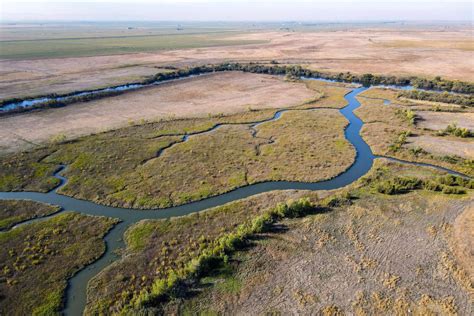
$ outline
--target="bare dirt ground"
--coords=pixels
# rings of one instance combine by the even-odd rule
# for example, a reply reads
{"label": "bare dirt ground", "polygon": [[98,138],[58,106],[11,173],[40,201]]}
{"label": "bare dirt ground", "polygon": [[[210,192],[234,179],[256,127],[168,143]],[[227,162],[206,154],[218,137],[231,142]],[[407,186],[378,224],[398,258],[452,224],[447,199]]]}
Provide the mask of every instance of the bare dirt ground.
{"label": "bare dirt ground", "polygon": [[467,128],[474,131],[474,113],[448,113],[425,111],[419,111],[415,113],[419,119],[417,121],[417,126],[423,128],[434,130],[442,130],[446,128],[449,124],[455,123],[458,127]]}
{"label": "bare dirt ground", "polygon": [[457,217],[454,223],[453,228],[453,242],[454,252],[459,262],[468,273],[471,281],[474,283],[474,211],[474,201],[466,207],[461,215]]}
{"label": "bare dirt ground", "polygon": [[469,139],[465,139],[449,137],[439,137],[427,135],[421,135],[414,137],[409,137],[406,146],[410,148],[420,147],[431,153],[442,156],[449,155],[449,156],[454,155],[469,159],[474,159],[474,141]]}
{"label": "bare dirt ground", "polygon": [[404,315],[412,313],[416,315],[467,315],[472,313],[472,286],[465,271],[458,265],[449,245],[455,219],[473,200],[450,200],[441,195],[427,195],[412,193],[402,196],[382,197],[371,195],[363,197],[350,206],[342,207],[328,213],[287,221],[274,233],[267,235],[248,251],[235,257],[237,268],[231,280],[214,279],[212,287],[186,305],[183,310],[211,312],[237,315],[286,314],[336,315],[340,312],[351,315]]}
{"label": "bare dirt ground", "polygon": [[69,138],[124,126],[133,122],[137,123],[143,120],[155,120],[176,117],[205,117],[210,114],[215,115],[220,113],[227,114],[246,111],[252,109],[289,107],[299,105],[319,94],[302,83],[286,82],[281,77],[236,72],[205,75],[197,78],[184,80],[117,96],[84,103],[75,104],[62,108],[32,112],[0,118],[0,151],[11,151],[48,141],[59,134],[64,134]]}
{"label": "bare dirt ground", "polygon": [[[202,48],[108,56],[30,60],[0,60],[0,99],[56,92],[62,92],[107,85],[121,81],[127,81],[132,77],[148,76],[155,66],[200,64],[210,62],[219,62],[227,60],[244,61],[263,61],[276,60],[283,63],[299,63],[315,69],[338,72],[347,71],[358,73],[368,72],[395,75],[409,74],[432,77],[439,75],[446,78],[473,81],[472,60],[473,42],[470,29],[451,28],[447,29],[411,29],[401,30],[384,28],[354,30],[297,32],[268,31],[229,36],[234,39],[268,40],[270,43],[224,47]],[[94,76],[93,80],[83,79]]]}

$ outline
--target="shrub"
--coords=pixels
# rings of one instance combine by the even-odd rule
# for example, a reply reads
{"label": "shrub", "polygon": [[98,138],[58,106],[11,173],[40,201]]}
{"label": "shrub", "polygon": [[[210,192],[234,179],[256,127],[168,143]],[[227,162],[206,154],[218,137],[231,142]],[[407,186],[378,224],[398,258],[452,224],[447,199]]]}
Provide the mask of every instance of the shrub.
{"label": "shrub", "polygon": [[391,195],[405,193],[415,189],[421,188],[422,184],[423,184],[422,180],[412,177],[396,177],[390,180],[381,182],[376,188],[379,193],[387,194]]}
{"label": "shrub", "polygon": [[445,194],[465,194],[466,192],[466,190],[458,187],[455,187],[445,186],[442,191]]}

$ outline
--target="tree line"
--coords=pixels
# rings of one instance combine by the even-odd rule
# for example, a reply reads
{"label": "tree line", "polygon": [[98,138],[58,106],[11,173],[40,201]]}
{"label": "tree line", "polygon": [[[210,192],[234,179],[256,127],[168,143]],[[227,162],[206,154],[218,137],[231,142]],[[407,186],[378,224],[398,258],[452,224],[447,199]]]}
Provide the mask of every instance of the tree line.
{"label": "tree line", "polygon": [[[239,63],[230,62],[226,63],[205,65],[183,68],[164,73],[159,73],[142,81],[129,83],[127,85],[139,84],[143,85],[147,85],[160,82],[213,72],[230,71],[239,71],[262,74],[281,75],[287,75],[293,77],[297,77],[318,78],[350,83],[359,83],[365,86],[376,85],[391,85],[404,86],[411,85],[417,88],[455,92],[469,94],[474,94],[474,84],[466,82],[448,80],[437,77],[432,80],[413,76],[409,77],[402,77],[367,74],[354,74],[349,72],[333,73],[322,72],[301,67],[300,65],[280,65],[277,63],[266,64],[252,63]],[[103,91],[82,91],[61,95],[55,94],[51,94],[35,97],[36,98],[44,97],[51,99],[26,108],[19,108],[9,111],[0,111],[0,115],[15,112],[20,112],[40,108],[44,108],[59,107],[78,102],[85,102],[106,97],[118,95],[128,91],[119,89],[115,90],[118,86],[115,86]],[[17,98],[7,99],[0,102],[0,109],[7,105],[33,99],[30,97],[25,99]],[[443,98],[457,101],[464,97],[461,102],[472,102],[472,96],[454,96],[444,97],[443,93]],[[428,97],[423,94],[417,93],[418,97]],[[441,98],[439,95],[435,98]]]}

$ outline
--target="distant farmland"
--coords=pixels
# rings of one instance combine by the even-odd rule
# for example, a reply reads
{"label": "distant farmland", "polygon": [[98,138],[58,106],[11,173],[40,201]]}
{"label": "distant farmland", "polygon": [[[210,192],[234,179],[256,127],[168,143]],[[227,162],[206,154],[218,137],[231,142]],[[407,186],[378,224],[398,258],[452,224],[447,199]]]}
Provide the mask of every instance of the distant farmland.
{"label": "distant farmland", "polygon": [[[109,55],[167,50],[207,47],[240,45],[265,43],[265,40],[254,40],[232,39],[231,36],[239,34],[232,32],[219,32],[215,33],[185,34],[162,34],[122,36],[117,35],[98,37],[74,37],[56,38],[36,40],[11,40],[1,42],[0,59],[23,59],[73,57],[78,57],[104,55]],[[66,32],[63,36],[67,36]]]}

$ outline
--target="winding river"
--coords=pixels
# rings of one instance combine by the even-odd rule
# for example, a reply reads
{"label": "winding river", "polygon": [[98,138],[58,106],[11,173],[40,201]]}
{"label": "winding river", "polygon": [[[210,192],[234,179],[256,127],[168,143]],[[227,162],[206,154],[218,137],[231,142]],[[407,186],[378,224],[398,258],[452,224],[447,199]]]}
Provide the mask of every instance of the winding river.
{"label": "winding river", "polygon": [[[185,215],[221,205],[230,202],[268,191],[293,189],[304,190],[329,190],[343,187],[355,181],[368,172],[372,166],[374,159],[379,157],[374,156],[370,148],[360,135],[363,122],[352,112],[361,105],[355,97],[368,88],[360,87],[354,89],[344,97],[349,104],[339,111],[349,122],[345,130],[345,137],[354,147],[356,151],[355,162],[344,172],[332,179],[313,183],[286,181],[273,181],[258,183],[239,188],[229,192],[202,200],[179,206],[156,210],[137,210],[99,205],[89,201],[81,200],[58,194],[57,189],[66,184],[68,180],[60,175],[65,166],[54,175],[61,180],[61,184],[54,190],[47,193],[29,192],[0,192],[0,199],[26,199],[53,204],[61,207],[61,212],[70,210],[89,215],[105,216],[119,218],[122,222],[117,225],[105,236],[106,250],[103,256],[74,275],[68,282],[68,287],[66,293],[66,303],[63,311],[64,315],[81,315],[86,305],[87,282],[120,256],[115,253],[118,249],[124,247],[123,234],[130,225],[144,219],[161,219]],[[255,132],[255,127],[259,124],[279,119],[286,110],[276,112],[271,119],[246,124]],[[222,126],[217,124],[212,129],[202,132],[184,136],[182,141],[186,141],[189,136],[210,132]],[[451,173],[458,174],[449,170],[426,164],[411,163],[414,164],[434,167]],[[21,225],[35,221],[40,221],[46,218],[27,221]],[[395,159],[391,159],[396,161],[405,162]]]}

